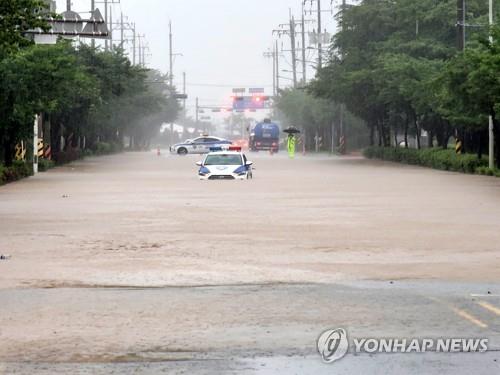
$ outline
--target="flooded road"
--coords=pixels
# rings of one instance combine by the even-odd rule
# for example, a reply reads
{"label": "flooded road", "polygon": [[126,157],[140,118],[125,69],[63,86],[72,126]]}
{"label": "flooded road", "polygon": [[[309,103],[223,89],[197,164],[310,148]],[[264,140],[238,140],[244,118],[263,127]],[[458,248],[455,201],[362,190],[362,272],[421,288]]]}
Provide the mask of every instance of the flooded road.
{"label": "flooded road", "polygon": [[[284,156],[248,155],[255,163],[254,180],[201,182],[196,178],[196,156],[180,157],[141,152],[85,160],[0,189],[0,253],[13,256],[0,262],[0,373],[131,373],[270,374],[393,373],[488,374],[500,372],[500,181],[486,177],[470,176],[348,158],[311,157],[288,160]],[[325,365],[316,351],[316,340],[322,331],[340,326],[356,337],[488,337],[490,353],[349,355],[337,364]]]}

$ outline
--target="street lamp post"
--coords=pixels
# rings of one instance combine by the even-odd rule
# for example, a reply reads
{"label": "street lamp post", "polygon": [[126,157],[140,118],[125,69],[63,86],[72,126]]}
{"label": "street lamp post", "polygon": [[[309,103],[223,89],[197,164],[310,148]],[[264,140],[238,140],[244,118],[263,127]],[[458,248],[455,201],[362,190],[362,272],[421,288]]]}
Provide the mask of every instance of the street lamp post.
{"label": "street lamp post", "polygon": [[[491,114],[489,117],[489,168],[492,169],[494,168],[494,127],[493,118]],[[493,24],[493,0],[489,0],[489,20],[490,28]],[[490,30],[490,43],[493,43],[493,36]]]}

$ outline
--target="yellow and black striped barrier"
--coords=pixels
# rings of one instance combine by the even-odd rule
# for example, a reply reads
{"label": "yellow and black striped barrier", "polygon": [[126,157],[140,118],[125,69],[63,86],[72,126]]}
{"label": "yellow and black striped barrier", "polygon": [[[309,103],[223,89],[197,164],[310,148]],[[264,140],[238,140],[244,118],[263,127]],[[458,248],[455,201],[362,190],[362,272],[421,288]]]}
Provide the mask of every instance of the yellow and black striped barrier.
{"label": "yellow and black striped barrier", "polygon": [[455,149],[456,154],[462,154],[463,148],[463,144],[461,140],[457,138],[456,140]]}
{"label": "yellow and black striped barrier", "polygon": [[43,140],[44,139],[40,138],[38,139],[37,152],[38,157],[43,157],[44,155],[44,145]]}
{"label": "yellow and black striped barrier", "polygon": [[52,153],[50,144],[46,144],[44,150],[44,158],[48,160],[52,160]]}
{"label": "yellow and black striped barrier", "polygon": [[25,160],[26,156],[26,147],[23,141],[22,141],[16,145],[15,148],[15,158],[17,161],[21,161]]}
{"label": "yellow and black striped barrier", "polygon": [[339,142],[339,153],[342,155],[346,154],[346,141],[345,136],[341,136]]}

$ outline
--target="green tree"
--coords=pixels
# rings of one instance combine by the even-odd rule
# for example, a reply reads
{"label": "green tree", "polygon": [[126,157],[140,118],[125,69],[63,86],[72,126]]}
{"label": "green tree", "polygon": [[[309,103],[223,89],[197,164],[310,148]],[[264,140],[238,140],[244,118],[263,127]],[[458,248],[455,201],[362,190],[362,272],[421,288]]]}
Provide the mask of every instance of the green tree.
{"label": "green tree", "polygon": [[[333,39],[328,63],[319,73],[308,89],[315,95],[345,104],[348,109],[366,122],[372,132],[371,143],[375,143],[374,135],[378,134],[378,144],[386,146],[391,143],[391,131],[394,136],[394,142],[399,144],[398,133],[403,132],[406,141],[410,132],[419,142],[421,130],[428,130],[430,146],[434,137],[445,148],[453,128],[471,132],[485,131],[481,126],[472,127],[459,122],[465,117],[456,113],[468,113],[465,109],[470,98],[460,98],[463,88],[458,82],[471,81],[470,73],[459,67],[470,66],[469,57],[457,57],[452,68],[447,63],[457,55],[456,0],[364,0],[359,5],[348,8],[338,16],[342,26]],[[487,3],[479,0],[468,0],[467,24],[485,25],[487,16]],[[467,50],[478,48],[476,40],[485,37],[489,31],[486,27],[467,28]],[[481,87],[480,81],[489,78],[481,77],[474,83]],[[443,72],[450,70],[446,79],[442,79]],[[492,111],[481,108],[483,115]],[[472,69],[478,73],[478,66]],[[469,95],[475,95],[470,88]]]}
{"label": "green tree", "polygon": [[20,49],[32,44],[32,40],[26,37],[25,31],[36,28],[48,29],[48,24],[39,16],[47,12],[47,3],[43,0],[2,0],[0,3],[0,59],[4,58],[6,54],[17,52]]}
{"label": "green tree", "polygon": [[477,134],[485,140],[489,115],[493,116],[496,145],[496,164],[500,166],[500,149],[499,145],[500,129],[499,119],[500,107],[500,82],[499,78],[500,64],[500,26],[493,27],[493,42],[484,39],[473,48],[469,48],[449,61],[442,73],[438,82],[441,89],[439,99],[441,113],[453,123],[465,130]]}

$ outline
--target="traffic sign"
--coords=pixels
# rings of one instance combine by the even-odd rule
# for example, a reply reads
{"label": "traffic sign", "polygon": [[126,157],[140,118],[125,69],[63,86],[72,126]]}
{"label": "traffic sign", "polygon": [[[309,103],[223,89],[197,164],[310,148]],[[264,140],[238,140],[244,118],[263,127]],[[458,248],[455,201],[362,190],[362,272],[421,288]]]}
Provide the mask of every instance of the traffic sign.
{"label": "traffic sign", "polygon": [[106,39],[110,38],[110,34],[109,30],[101,13],[99,9],[95,9],[92,13],[91,20],[93,22],[88,22],[83,29],[82,34],[86,35],[90,35],[94,38]]}
{"label": "traffic sign", "polygon": [[183,100],[188,99],[188,95],[186,94],[175,94],[173,97],[176,99],[181,99]]}

